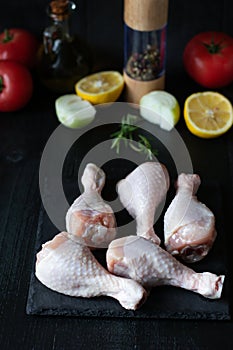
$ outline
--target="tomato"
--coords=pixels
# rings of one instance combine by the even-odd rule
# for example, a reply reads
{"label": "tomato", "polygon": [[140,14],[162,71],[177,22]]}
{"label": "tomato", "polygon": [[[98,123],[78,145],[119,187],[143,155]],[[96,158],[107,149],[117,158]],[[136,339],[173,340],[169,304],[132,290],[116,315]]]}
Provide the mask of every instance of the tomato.
{"label": "tomato", "polygon": [[31,68],[35,65],[38,46],[38,42],[34,35],[27,31],[23,29],[11,28],[13,29],[6,30],[0,34],[0,60],[11,60],[19,62],[23,64],[29,68]]}
{"label": "tomato", "polygon": [[187,72],[196,82],[205,87],[210,88],[218,88],[223,87],[229,84],[233,81],[233,38],[226,34],[221,32],[213,32],[202,32],[193,37],[187,44],[184,50],[183,57],[184,66]]}
{"label": "tomato", "polygon": [[27,68],[23,65],[17,62],[9,61],[0,61],[0,111],[4,112],[9,111],[15,111],[25,106],[31,98],[33,90],[33,83],[32,79],[31,74]]}

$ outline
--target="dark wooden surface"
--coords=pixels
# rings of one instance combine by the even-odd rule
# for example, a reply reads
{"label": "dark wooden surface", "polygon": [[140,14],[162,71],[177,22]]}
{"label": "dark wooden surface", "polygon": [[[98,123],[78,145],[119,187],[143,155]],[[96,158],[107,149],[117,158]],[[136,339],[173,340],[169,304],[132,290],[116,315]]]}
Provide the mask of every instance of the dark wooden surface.
{"label": "dark wooden surface", "polygon": [[[113,350],[130,349],[233,349],[233,321],[220,322],[214,321],[160,320],[101,319],[27,316],[25,311],[32,264],[34,256],[34,248],[40,203],[40,196],[38,186],[38,170],[41,153],[48,137],[58,124],[54,110],[54,101],[56,96],[46,93],[37,83],[33,97],[29,105],[22,111],[15,113],[0,113],[0,332],[0,349],[108,349]],[[182,64],[182,51],[187,40],[196,33],[203,30],[221,30],[233,35],[232,15],[233,5],[231,0],[214,1],[206,0],[198,0],[190,2],[181,0],[171,0],[169,10],[167,76],[166,89],[176,95],[182,107],[185,99],[189,94],[203,89],[191,81],[184,72]],[[88,41],[94,52],[96,67],[121,69],[123,59],[123,42],[122,1],[116,0],[108,1],[80,0],[78,16],[73,23],[73,27]],[[190,152],[196,172],[200,174],[203,180],[218,182],[222,189],[223,199],[222,211],[225,225],[229,266],[228,282],[232,285],[232,240],[233,130],[219,139],[205,141],[192,136],[181,121],[178,128]],[[9,0],[1,5],[0,18],[0,29],[9,26],[30,28],[39,38],[46,21],[44,10],[47,1],[42,0],[17,2],[13,0]],[[233,101],[233,85],[220,91]]]}

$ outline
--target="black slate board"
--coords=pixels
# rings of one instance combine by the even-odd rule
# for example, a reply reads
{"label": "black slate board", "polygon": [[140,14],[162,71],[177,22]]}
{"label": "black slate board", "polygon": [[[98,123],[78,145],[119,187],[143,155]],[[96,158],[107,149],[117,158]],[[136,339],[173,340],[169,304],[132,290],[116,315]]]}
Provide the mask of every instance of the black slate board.
{"label": "black slate board", "polygon": [[[208,205],[214,213],[216,218],[216,224],[218,235],[215,244],[208,256],[203,261],[190,265],[194,270],[198,272],[208,271],[213,273],[226,275],[222,296],[220,300],[210,300],[191,292],[177,288],[168,286],[158,287],[153,289],[144,305],[138,310],[134,311],[130,311],[123,309],[116,300],[106,297],[90,298],[90,299],[70,297],[60,294],[49,289],[40,283],[35,276],[34,271],[34,261],[33,265],[27,304],[27,314],[34,315],[57,315],[87,317],[112,317],[135,318],[160,318],[193,319],[226,320],[230,319],[230,312],[228,288],[228,276],[226,262],[226,241],[223,218],[222,196],[220,187],[216,184],[202,185],[198,193],[198,198]],[[57,230],[50,221],[42,206],[39,218],[36,242],[35,253],[41,249],[41,244],[47,241],[57,234]],[[94,253],[97,259],[105,266],[105,250],[94,251]],[[157,231],[162,232],[162,216],[156,224]],[[174,193],[171,189],[168,195],[167,204],[168,205]],[[110,175],[110,182],[106,184],[106,191],[108,191],[108,184],[113,189]],[[73,185],[67,187],[69,193]],[[108,173],[115,174],[116,170]]]}

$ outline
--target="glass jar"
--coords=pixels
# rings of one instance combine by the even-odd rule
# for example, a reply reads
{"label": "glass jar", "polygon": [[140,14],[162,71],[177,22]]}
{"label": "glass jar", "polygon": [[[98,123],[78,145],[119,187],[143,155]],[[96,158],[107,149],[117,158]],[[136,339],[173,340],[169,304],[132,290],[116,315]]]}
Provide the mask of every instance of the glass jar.
{"label": "glass jar", "polygon": [[125,71],[128,76],[139,81],[148,81],[152,80],[157,79],[162,76],[165,72],[165,63],[166,41],[166,26],[160,30],[148,31],[142,31],[134,30],[129,27],[125,24],[125,54],[124,61]]}
{"label": "glass jar", "polygon": [[163,90],[165,85],[166,44],[166,35],[168,8],[168,0],[124,0],[124,20],[125,24],[124,31],[124,74],[126,98],[127,102],[139,103],[141,97],[147,93],[154,90]]}

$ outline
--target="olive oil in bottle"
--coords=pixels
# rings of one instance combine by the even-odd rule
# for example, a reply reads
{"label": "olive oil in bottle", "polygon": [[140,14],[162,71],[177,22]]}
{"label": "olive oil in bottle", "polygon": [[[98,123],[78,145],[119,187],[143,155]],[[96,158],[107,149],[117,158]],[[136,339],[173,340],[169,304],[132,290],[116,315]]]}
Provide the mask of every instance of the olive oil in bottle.
{"label": "olive oil in bottle", "polygon": [[72,11],[74,11],[76,7],[75,3],[67,0],[53,0],[48,7],[48,14],[52,23],[43,31],[43,43],[39,49],[37,69],[40,80],[48,89],[58,93],[66,93],[73,92],[75,83],[80,79],[90,73],[91,65],[90,54],[85,44],[76,36],[70,35],[69,20]]}

